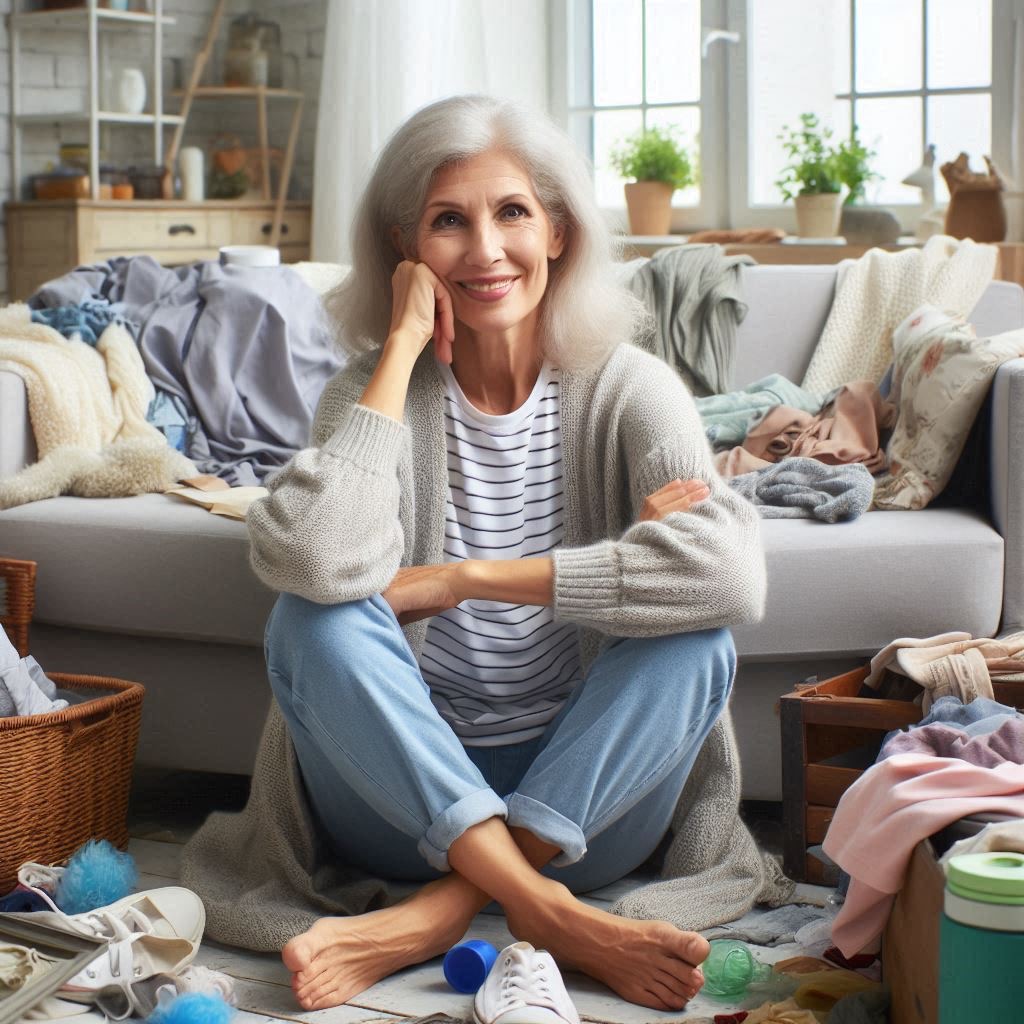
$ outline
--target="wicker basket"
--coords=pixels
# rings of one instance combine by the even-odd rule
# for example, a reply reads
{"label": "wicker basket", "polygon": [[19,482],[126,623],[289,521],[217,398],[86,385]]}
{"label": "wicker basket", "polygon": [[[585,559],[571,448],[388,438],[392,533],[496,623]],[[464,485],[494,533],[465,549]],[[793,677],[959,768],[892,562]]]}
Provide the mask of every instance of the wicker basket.
{"label": "wicker basket", "polygon": [[[26,861],[55,863],[69,856],[82,843],[93,838],[105,838],[123,849],[128,843],[126,816],[144,692],[141,684],[112,678],[48,673],[57,686],[87,694],[91,692],[107,694],[56,712],[33,716],[0,718],[0,893],[9,891],[16,882],[17,868]],[[6,605],[1,622],[22,655],[26,654],[28,619],[31,615],[34,564],[0,559],[0,578],[6,582]]]}

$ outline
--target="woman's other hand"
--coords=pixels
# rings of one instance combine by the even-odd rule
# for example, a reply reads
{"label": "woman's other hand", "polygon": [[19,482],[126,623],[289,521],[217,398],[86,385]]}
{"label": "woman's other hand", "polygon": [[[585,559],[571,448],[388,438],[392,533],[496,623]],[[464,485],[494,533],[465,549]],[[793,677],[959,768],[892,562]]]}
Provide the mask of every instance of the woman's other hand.
{"label": "woman's other hand", "polygon": [[663,519],[668,513],[680,511],[689,511],[692,506],[710,496],[710,489],[705,481],[698,479],[681,480],[675,479],[645,499],[638,521]]}
{"label": "woman's other hand", "polygon": [[416,356],[433,338],[437,356],[442,362],[450,364],[452,360],[452,344],[454,340],[454,316],[451,296],[440,280],[426,264],[404,260],[398,264],[392,278],[393,304],[390,334],[404,334],[416,346]]}
{"label": "woman's other hand", "polygon": [[439,614],[466,599],[466,595],[461,593],[460,562],[433,565],[413,566],[400,568],[382,595],[391,607],[401,625]]}

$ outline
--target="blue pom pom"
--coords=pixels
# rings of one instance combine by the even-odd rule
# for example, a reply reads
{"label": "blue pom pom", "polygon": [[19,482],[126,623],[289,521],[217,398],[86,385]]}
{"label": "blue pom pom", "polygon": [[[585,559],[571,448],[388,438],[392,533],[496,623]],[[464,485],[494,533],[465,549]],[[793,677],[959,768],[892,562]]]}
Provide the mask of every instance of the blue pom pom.
{"label": "blue pom pom", "polygon": [[55,902],[67,914],[85,913],[115,902],[132,892],[137,879],[137,869],[132,855],[116,850],[108,840],[90,840],[72,854],[57,887]]}
{"label": "blue pom pom", "polygon": [[236,1011],[219,996],[193,992],[180,995],[158,1006],[147,1019],[148,1024],[227,1024]]}

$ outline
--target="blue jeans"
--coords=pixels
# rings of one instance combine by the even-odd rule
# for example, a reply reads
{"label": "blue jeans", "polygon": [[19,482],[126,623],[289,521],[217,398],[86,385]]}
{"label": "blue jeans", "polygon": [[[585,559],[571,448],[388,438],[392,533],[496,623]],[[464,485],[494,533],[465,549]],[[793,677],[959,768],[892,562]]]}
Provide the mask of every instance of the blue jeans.
{"label": "blue jeans", "polygon": [[467,828],[497,815],[561,850],[544,872],[577,892],[598,888],[624,876],[649,858],[666,832],[689,771],[706,736],[726,703],[736,667],[731,633],[718,629],[648,638],[609,639],[566,705],[538,739],[499,747],[465,747],[435,709],[413,653],[390,606],[381,596],[337,605],[321,605],[284,593],[277,601],[267,626],[266,655],[271,686],[288,725],[312,811],[341,859],[377,876],[399,880],[428,881],[449,870],[447,849]]}

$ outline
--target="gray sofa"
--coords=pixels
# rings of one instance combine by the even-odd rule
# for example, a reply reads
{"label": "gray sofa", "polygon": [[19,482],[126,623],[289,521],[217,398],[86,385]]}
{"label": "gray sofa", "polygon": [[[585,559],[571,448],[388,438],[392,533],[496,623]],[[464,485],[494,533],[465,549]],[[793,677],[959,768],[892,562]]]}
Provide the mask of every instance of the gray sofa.
{"label": "gray sofa", "polygon": [[[0,512],[0,554],[38,561],[38,599],[31,647],[45,668],[127,677],[147,684],[139,760],[171,767],[234,772],[249,771],[269,695],[262,662],[262,628],[274,598],[250,573],[245,527],[159,494],[125,499],[54,499]],[[851,523],[830,525],[808,520],[764,520],[763,535],[769,570],[768,614],[760,624],[735,630],[741,665],[732,702],[743,762],[745,796],[774,800],[781,796],[776,698],[811,673],[823,677],[856,665],[898,635],[925,636],[955,628],[990,636],[1024,624],[1024,358],[1002,366],[961,468],[971,496],[958,507],[931,507],[921,512],[872,512]],[[763,266],[744,270],[749,312],[739,332],[733,385],[740,387],[772,371],[800,381],[830,308],[835,282],[834,266]],[[22,383],[12,374],[0,373],[0,476],[12,473],[35,458]],[[971,318],[982,336],[1024,326],[1024,289],[998,281],[989,287]]]}

